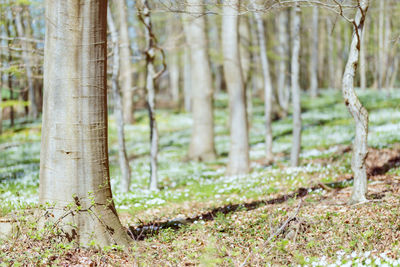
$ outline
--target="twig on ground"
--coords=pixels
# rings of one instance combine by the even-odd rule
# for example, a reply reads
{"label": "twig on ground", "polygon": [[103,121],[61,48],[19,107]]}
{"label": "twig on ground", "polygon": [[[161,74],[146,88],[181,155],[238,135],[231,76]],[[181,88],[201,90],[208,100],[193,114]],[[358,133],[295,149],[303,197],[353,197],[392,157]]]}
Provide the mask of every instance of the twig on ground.
{"label": "twig on ground", "polygon": [[[293,215],[286,220],[277,230],[264,242],[263,246],[265,246],[274,238],[284,231],[290,222],[294,220],[297,216],[304,200],[301,199],[299,204],[296,209]],[[243,262],[240,266],[240,267],[244,267],[247,261],[252,254],[252,252],[251,250]]]}

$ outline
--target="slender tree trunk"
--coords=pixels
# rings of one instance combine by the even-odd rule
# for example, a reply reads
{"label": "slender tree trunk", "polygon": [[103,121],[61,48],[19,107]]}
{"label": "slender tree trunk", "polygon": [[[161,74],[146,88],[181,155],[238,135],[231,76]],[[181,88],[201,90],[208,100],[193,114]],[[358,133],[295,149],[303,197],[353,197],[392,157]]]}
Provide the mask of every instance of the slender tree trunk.
{"label": "slender tree trunk", "polygon": [[287,29],[288,27],[288,14],[285,10],[278,13],[278,20],[277,24],[278,28],[278,33],[279,45],[277,49],[278,54],[279,58],[278,69],[279,69],[278,74],[278,83],[277,81],[278,89],[277,87],[279,104],[282,108],[285,113],[287,113],[289,107],[290,93],[287,78],[287,69],[289,54],[290,54],[289,47],[289,37]]}
{"label": "slender tree trunk", "polygon": [[129,34],[128,25],[126,0],[116,0],[116,5],[118,12],[119,16],[120,52],[120,75],[119,80],[121,84],[122,94],[123,110],[124,122],[130,124],[134,122],[134,112],[133,97],[134,93],[132,84],[133,80],[131,62],[131,55]]}
{"label": "slender tree trunk", "polygon": [[318,53],[318,74],[319,86],[324,89],[326,78],[326,68],[322,66],[325,66],[326,52],[326,35],[327,35],[324,17],[325,17],[325,13],[323,9],[321,9],[319,13],[321,20],[320,18],[319,25],[319,32]]}
{"label": "slender tree trunk", "polygon": [[[270,163],[273,159],[272,146],[272,105],[273,91],[271,79],[270,75],[269,64],[267,54],[267,47],[265,37],[265,32],[263,20],[261,14],[258,12],[254,12],[254,16],[256,21],[257,29],[257,35],[259,43],[260,57],[262,69],[262,73],[264,84],[264,106],[265,120],[266,132],[265,136],[266,154],[266,161]],[[256,0],[253,0],[253,6],[257,7]]]}
{"label": "slender tree trunk", "polygon": [[329,17],[327,15],[326,20],[327,42],[327,46],[328,50],[327,52],[328,76],[328,88],[334,88],[334,85],[335,69],[333,57],[334,51],[333,43],[333,39],[332,35],[333,27],[332,23]]}
{"label": "slender tree trunk", "polygon": [[250,70],[251,72],[251,54],[249,48],[251,45],[251,35],[250,33],[248,17],[244,15],[238,17],[239,19],[239,38],[240,60],[242,69],[244,86],[245,86],[245,91],[247,88],[248,82],[251,75]]}
{"label": "slender tree trunk", "polygon": [[204,161],[215,159],[214,134],[213,109],[212,102],[213,91],[212,82],[212,77],[208,55],[208,39],[206,33],[206,25],[205,16],[200,16],[204,11],[204,4],[203,0],[187,0],[187,6],[186,11],[190,14],[196,14],[189,17],[188,25],[185,29],[186,39],[190,40],[189,44],[191,59],[191,79],[193,103],[192,109],[193,125],[191,138],[188,155],[190,159]]}
{"label": "slender tree trunk", "polygon": [[378,67],[378,73],[377,71],[378,77],[378,89],[383,89],[384,73],[384,67],[385,69],[384,62],[384,19],[385,13],[384,15],[385,7],[385,0],[381,0],[380,2],[379,0],[379,6],[378,33]]}
{"label": "slender tree trunk", "polygon": [[319,52],[318,54],[319,32],[319,10],[318,6],[313,8],[312,23],[312,41],[310,59],[311,57],[310,68],[310,93],[311,97],[316,97],[318,94],[318,60]]}
{"label": "slender tree trunk", "polygon": [[345,103],[350,113],[355,121],[355,138],[353,148],[352,162],[351,164],[354,175],[354,184],[350,203],[357,203],[366,201],[367,185],[367,177],[365,161],[368,153],[367,137],[368,135],[368,112],[362,105],[357,96],[354,89],[354,79],[357,66],[361,42],[360,38],[363,34],[363,30],[366,13],[369,5],[369,0],[360,0],[360,9],[356,12],[353,38],[349,50],[349,55],[343,76],[343,82],[342,91]]}
{"label": "slender tree trunk", "polygon": [[[21,41],[22,45],[22,55],[24,62],[27,80],[28,82],[28,98],[30,102],[29,107],[29,116],[32,118],[37,118],[39,114],[38,113],[38,108],[35,100],[35,96],[33,76],[31,60],[31,57],[28,51],[29,51],[29,47],[26,41],[23,40]],[[22,38],[25,37],[24,29],[23,28],[21,14],[21,9],[19,12],[15,12],[15,20],[18,36]]]}
{"label": "slender tree trunk", "polygon": [[[186,44],[184,50],[183,60],[184,66],[183,70],[184,94],[184,107],[187,112],[190,112],[192,109],[192,89],[191,79],[192,81],[191,72],[192,67],[191,64],[190,46],[189,42],[191,41],[186,38]],[[187,32],[188,30],[188,15],[185,15],[181,17],[183,17],[183,21],[184,31]]]}
{"label": "slender tree trunk", "polygon": [[152,31],[151,10],[150,12],[149,4],[147,0],[140,0],[139,14],[139,18],[145,26],[145,32],[146,48],[145,52],[146,60],[146,81],[145,86],[147,94],[147,102],[148,110],[150,121],[150,179],[149,190],[158,190],[158,143],[159,141],[157,125],[155,113],[155,81],[158,75],[157,75],[154,64],[155,57],[155,53],[157,49],[156,45],[156,40]]}
{"label": "slender tree trunk", "polygon": [[114,112],[117,126],[118,146],[119,161],[121,173],[121,192],[128,192],[129,190],[131,179],[131,172],[128,158],[126,149],[124,129],[123,111],[123,107],[118,82],[120,57],[119,50],[119,41],[118,34],[110,9],[109,9],[107,14],[107,18],[108,24],[110,30],[113,50],[112,77],[112,89],[114,100]]}
{"label": "slender tree trunk", "polygon": [[[10,99],[8,100],[13,100],[14,96],[13,91],[13,84],[12,75],[13,74],[9,73],[7,79],[7,85],[10,92]],[[10,47],[11,47],[11,40],[8,40],[7,42],[8,52],[7,50],[8,56],[8,64],[12,64],[11,63],[13,59]],[[13,127],[14,125],[14,108],[12,104],[10,107],[10,126]],[[6,19],[6,25],[5,25],[7,37],[11,37],[10,26],[10,20],[8,19]],[[12,14],[11,17],[12,19]]]}
{"label": "slender tree trunk", "polygon": [[234,175],[243,174],[249,172],[249,156],[248,133],[248,128],[246,110],[246,105],[244,84],[241,67],[239,47],[238,24],[238,16],[239,0],[223,0],[222,42],[224,61],[224,74],[227,85],[229,96],[230,126],[230,148],[227,174]]}
{"label": "slender tree trunk", "polygon": [[336,89],[340,90],[343,71],[343,44],[342,39],[345,35],[342,32],[342,25],[343,24],[339,23],[336,26],[337,30],[336,39],[336,63],[335,84],[335,89]]}
{"label": "slender tree trunk", "polygon": [[300,8],[298,5],[292,9],[292,52],[291,75],[292,94],[293,116],[293,137],[291,153],[291,166],[299,166],[299,159],[301,144],[301,126],[302,128],[301,118],[300,89],[299,84],[299,64],[300,42]]}
{"label": "slender tree trunk", "polygon": [[46,32],[44,70],[44,100],[40,170],[40,186],[39,199],[41,204],[54,203],[54,208],[50,209],[68,236],[84,246],[94,241],[97,245],[104,246],[113,244],[128,245],[129,237],[120,222],[113,202],[110,184],[107,133],[107,88],[106,79],[107,37],[107,1],[101,0],[74,1],[70,0],[47,0],[46,5],[47,28]]}
{"label": "slender tree trunk", "polygon": [[366,57],[365,53],[366,49],[366,45],[368,42],[364,39],[366,39],[366,35],[365,33],[367,29],[367,25],[366,22],[364,26],[366,30],[362,31],[361,41],[360,54],[360,87],[362,90],[366,90],[367,86],[366,75]]}

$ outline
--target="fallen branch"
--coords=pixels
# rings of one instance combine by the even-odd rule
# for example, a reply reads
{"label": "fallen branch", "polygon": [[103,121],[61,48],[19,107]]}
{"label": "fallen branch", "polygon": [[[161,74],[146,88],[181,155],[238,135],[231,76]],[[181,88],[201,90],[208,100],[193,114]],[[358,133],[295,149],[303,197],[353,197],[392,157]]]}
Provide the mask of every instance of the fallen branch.
{"label": "fallen branch", "polygon": [[[263,246],[265,246],[274,238],[283,232],[291,221],[293,221],[297,216],[302,205],[303,200],[301,199],[299,204],[296,209],[293,215],[286,220],[277,230],[264,242]],[[239,266],[242,267],[244,267],[247,261],[252,254],[252,251],[250,251],[243,263]]]}

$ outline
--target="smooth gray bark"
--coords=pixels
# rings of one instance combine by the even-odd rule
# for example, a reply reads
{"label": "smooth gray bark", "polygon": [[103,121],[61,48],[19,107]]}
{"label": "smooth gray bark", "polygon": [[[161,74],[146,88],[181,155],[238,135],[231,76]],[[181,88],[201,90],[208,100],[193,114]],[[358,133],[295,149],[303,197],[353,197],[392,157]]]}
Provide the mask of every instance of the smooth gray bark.
{"label": "smooth gray bark", "polygon": [[290,156],[292,166],[299,166],[299,159],[301,144],[301,129],[302,125],[301,120],[301,113],[300,92],[299,79],[299,75],[300,39],[300,8],[301,7],[297,6],[292,9],[292,36],[291,34],[292,42],[292,51],[291,74],[292,97],[293,115],[293,132],[291,154],[291,158]]}
{"label": "smooth gray bark", "polygon": [[248,127],[246,109],[245,91],[243,78],[240,59],[238,28],[238,14],[239,0],[223,0],[223,7],[222,34],[222,42],[224,61],[224,74],[227,85],[229,97],[230,125],[230,147],[227,174],[232,175],[236,175],[248,173],[249,169],[249,156],[248,133]]}
{"label": "smooth gray bark", "polygon": [[169,83],[171,95],[172,100],[177,107],[180,103],[180,62],[178,37],[181,30],[175,18],[172,15],[168,20],[166,28],[168,34],[169,44],[169,51],[167,59],[168,59],[168,67]]}
{"label": "smooth gray bark", "polygon": [[365,56],[366,46],[365,48],[367,41],[366,43],[365,36],[365,32],[367,26],[366,22],[364,26],[365,28],[364,32],[363,30],[362,33],[361,39],[360,56],[360,88],[363,90],[365,90],[367,86],[366,75],[366,54]]}
{"label": "smooth gray bark", "polygon": [[134,122],[134,112],[133,97],[134,93],[133,88],[133,81],[131,61],[131,57],[130,42],[128,24],[126,0],[116,0],[116,5],[118,12],[119,24],[120,58],[120,69],[119,80],[121,85],[122,93],[123,110],[124,122],[130,124]]}
{"label": "smooth gray bark", "polygon": [[86,246],[94,240],[97,245],[104,246],[115,244],[127,246],[130,239],[120,222],[113,202],[110,183],[107,132],[107,86],[106,82],[107,40],[107,1],[101,0],[74,1],[70,0],[46,0],[46,18],[47,24],[45,46],[44,73],[44,99],[40,172],[39,200],[41,204],[51,203],[55,206],[48,211],[54,215],[53,218],[69,237]]}
{"label": "smooth gray bark", "polygon": [[318,6],[313,8],[312,21],[312,40],[310,56],[310,93],[311,97],[316,97],[318,94],[318,60],[319,52],[318,54],[319,32],[319,10]]}
{"label": "smooth gray bark", "polygon": [[[273,160],[272,145],[272,105],[273,91],[271,79],[270,75],[269,64],[267,54],[267,48],[265,36],[265,32],[263,20],[261,14],[258,12],[254,12],[254,16],[256,21],[257,29],[257,35],[259,43],[260,57],[264,87],[264,102],[265,124],[266,130],[265,137],[266,161],[269,162]],[[253,0],[253,6],[257,7],[256,0]]]}
{"label": "smooth gray bark", "polygon": [[192,112],[193,124],[191,138],[188,155],[190,159],[202,161],[207,161],[215,159],[214,134],[213,109],[212,103],[213,91],[211,70],[208,55],[208,38],[206,34],[206,25],[205,16],[199,15],[204,12],[204,0],[187,0],[186,5],[186,10],[189,14],[185,30],[186,38],[189,42],[191,66],[192,104]]}
{"label": "smooth gray bark", "polygon": [[119,41],[118,34],[110,9],[107,14],[107,18],[108,24],[110,30],[113,50],[112,77],[112,91],[114,99],[114,112],[117,126],[118,148],[119,161],[121,173],[121,181],[120,188],[121,192],[128,192],[129,190],[131,179],[131,172],[128,159],[125,141],[124,125],[123,112],[123,106],[118,82],[120,58],[119,47]]}
{"label": "smooth gray bark", "polygon": [[277,88],[279,104],[282,108],[285,113],[289,112],[288,111],[290,98],[290,92],[288,82],[287,70],[289,55],[290,54],[289,47],[289,34],[287,29],[288,27],[288,12],[282,11],[278,13],[277,25],[278,29],[278,36],[279,44],[277,50],[279,58],[278,69]]}
{"label": "smooth gray bark", "polygon": [[368,146],[367,142],[368,130],[368,113],[359,100],[354,89],[354,81],[357,65],[358,64],[362,33],[364,29],[364,24],[365,18],[369,5],[369,0],[360,0],[360,6],[355,17],[353,38],[349,50],[349,55],[343,76],[342,92],[345,103],[350,113],[355,121],[355,137],[353,145],[353,152],[351,165],[354,175],[354,184],[350,202],[353,203],[366,202],[367,184],[367,177],[365,161],[368,153]]}

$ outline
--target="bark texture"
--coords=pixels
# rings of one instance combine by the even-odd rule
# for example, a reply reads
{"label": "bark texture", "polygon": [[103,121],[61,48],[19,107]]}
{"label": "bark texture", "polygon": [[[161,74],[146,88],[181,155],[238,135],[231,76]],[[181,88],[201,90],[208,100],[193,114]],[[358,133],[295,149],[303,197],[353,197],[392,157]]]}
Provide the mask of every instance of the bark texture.
{"label": "bark texture", "polygon": [[114,99],[114,112],[117,126],[118,148],[119,161],[121,173],[121,183],[120,188],[121,192],[128,192],[129,190],[131,179],[131,172],[128,158],[126,149],[124,127],[123,112],[122,108],[123,108],[121,96],[119,89],[118,79],[119,73],[119,66],[120,58],[118,38],[118,34],[110,9],[107,14],[107,18],[108,24],[110,30],[113,50],[112,77],[112,91]]}
{"label": "bark texture", "polygon": [[293,116],[293,135],[291,153],[291,166],[298,166],[299,162],[299,158],[301,145],[301,112],[300,97],[299,74],[299,66],[300,44],[300,8],[301,7],[297,6],[292,9],[292,52],[291,75],[292,94]]}
{"label": "bark texture", "polygon": [[[46,0],[46,17],[47,24],[45,46],[44,77],[44,100],[40,170],[40,192],[39,198],[41,205],[49,202],[54,204],[54,208],[49,210],[61,224],[68,237],[75,240],[82,245],[86,245],[94,240],[100,246],[115,244],[128,245],[129,237],[120,222],[113,202],[110,184],[107,133],[107,90],[106,86],[107,16],[107,0],[88,0],[83,2],[75,0]],[[71,210],[65,209],[69,204]]]}
{"label": "bark texture", "polygon": [[349,51],[349,55],[343,76],[342,87],[342,91],[345,103],[350,113],[355,121],[355,138],[353,146],[353,152],[351,165],[354,175],[354,184],[350,202],[353,203],[366,202],[367,184],[367,177],[365,161],[368,153],[367,137],[368,135],[368,112],[362,105],[357,96],[354,89],[354,80],[358,62],[361,42],[361,38],[364,27],[365,18],[369,5],[369,0],[360,0],[360,7],[355,15],[353,37]]}
{"label": "bark texture", "polygon": [[213,91],[211,70],[208,55],[208,39],[206,33],[206,25],[205,16],[199,15],[205,12],[203,8],[204,4],[203,0],[187,0],[187,6],[186,11],[190,14],[194,14],[189,17],[188,25],[184,28],[187,40],[190,40],[189,44],[191,60],[191,66],[192,104],[192,109],[193,125],[188,155],[190,159],[204,161],[215,159],[214,134],[213,109],[212,101]]}
{"label": "bark texture", "polygon": [[248,133],[248,129],[244,83],[242,73],[239,48],[238,23],[238,16],[239,0],[223,0],[223,7],[222,34],[222,42],[224,62],[224,74],[227,85],[229,97],[230,127],[230,148],[227,174],[234,175],[243,174],[249,172],[249,156]]}
{"label": "bark texture", "polygon": [[132,85],[133,80],[131,62],[131,55],[129,34],[128,27],[127,11],[126,0],[116,0],[116,6],[119,14],[119,18],[120,50],[120,75],[119,80],[120,80],[123,98],[122,100],[123,104],[123,110],[124,122],[130,124],[134,122],[134,118],[133,111],[134,113],[133,97],[134,93]]}

